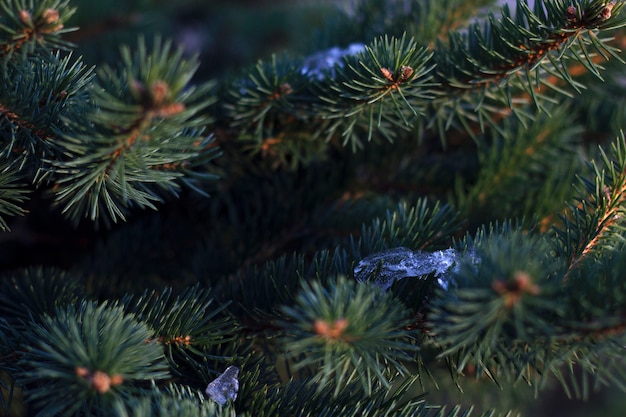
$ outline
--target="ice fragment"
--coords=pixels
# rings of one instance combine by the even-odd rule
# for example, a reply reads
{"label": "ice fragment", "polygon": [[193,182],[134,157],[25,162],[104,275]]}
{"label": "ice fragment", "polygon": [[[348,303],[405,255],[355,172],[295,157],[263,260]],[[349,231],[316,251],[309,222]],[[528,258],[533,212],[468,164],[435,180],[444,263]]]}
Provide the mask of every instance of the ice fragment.
{"label": "ice fragment", "polygon": [[398,247],[381,252],[373,254],[361,260],[354,269],[354,276],[360,283],[374,279],[375,284],[386,291],[395,281],[408,277],[418,277],[433,273],[438,279],[438,283],[442,288],[447,289],[449,284],[447,273],[452,266],[456,263],[459,253],[453,248],[432,252],[418,250],[414,251],[404,247]]}
{"label": "ice fragment", "polygon": [[343,50],[338,47],[334,47],[311,55],[305,59],[302,69],[302,73],[319,79],[322,79],[326,70],[331,70],[337,64],[341,64],[341,60],[344,56],[351,55],[355,55],[365,49],[365,45],[360,43],[353,43]]}
{"label": "ice fragment", "polygon": [[209,383],[205,391],[213,401],[223,406],[230,400],[235,400],[237,396],[239,385],[238,378],[239,368],[230,365],[224,372],[213,381]]}

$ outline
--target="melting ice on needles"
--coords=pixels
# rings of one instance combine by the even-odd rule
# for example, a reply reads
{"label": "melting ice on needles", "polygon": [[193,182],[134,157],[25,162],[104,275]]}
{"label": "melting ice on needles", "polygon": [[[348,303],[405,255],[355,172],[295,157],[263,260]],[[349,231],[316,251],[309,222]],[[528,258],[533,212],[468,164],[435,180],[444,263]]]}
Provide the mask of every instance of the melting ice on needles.
{"label": "melting ice on needles", "polygon": [[456,263],[460,256],[459,252],[451,248],[449,249],[432,252],[418,250],[414,251],[404,247],[398,247],[370,255],[361,260],[354,269],[354,276],[360,282],[370,281],[375,274],[374,283],[385,291],[396,281],[408,277],[418,277],[433,273],[438,279],[438,283],[442,288],[447,289],[449,285],[448,272]]}

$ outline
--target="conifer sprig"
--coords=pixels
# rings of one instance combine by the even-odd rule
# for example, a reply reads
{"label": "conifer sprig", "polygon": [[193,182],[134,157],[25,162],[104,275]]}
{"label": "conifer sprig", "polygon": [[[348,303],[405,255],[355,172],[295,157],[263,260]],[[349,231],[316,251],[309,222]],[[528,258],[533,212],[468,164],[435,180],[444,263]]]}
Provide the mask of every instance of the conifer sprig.
{"label": "conifer sprig", "polygon": [[519,232],[512,230],[476,240],[472,255],[462,259],[456,273],[451,275],[448,290],[440,290],[430,306],[428,315],[429,335],[442,350],[441,357],[451,358],[456,372],[463,373],[470,367],[479,375],[486,375],[495,380],[501,376],[511,382],[520,377],[531,379],[532,372],[528,372],[529,360],[532,368],[539,369],[546,345],[556,332],[554,321],[563,314],[564,309],[555,298],[560,285],[559,276],[561,265],[549,252],[547,242],[539,237],[530,237]]}
{"label": "conifer sprig", "polygon": [[21,179],[17,172],[16,168],[8,170],[6,169],[0,171],[0,231],[8,231],[9,227],[4,216],[12,216],[25,214],[25,210],[21,206],[22,203],[27,200],[27,192],[20,183]]}
{"label": "conifer sprig", "polygon": [[302,93],[306,91],[310,81],[307,75],[303,73],[302,65],[296,60],[287,56],[280,57],[273,55],[269,61],[260,61],[252,68],[247,78],[235,83],[230,92],[231,101],[225,106],[233,120],[232,125],[243,127],[244,137],[249,129],[255,140],[260,141],[275,137],[288,121],[284,119],[294,118],[304,120],[307,116],[303,101]]}
{"label": "conifer sprig", "polygon": [[126,306],[126,310],[150,327],[154,333],[151,339],[162,345],[173,373],[183,374],[191,369],[200,370],[206,366],[206,357],[211,355],[215,358],[218,354],[210,349],[228,342],[239,328],[233,320],[219,314],[229,305],[225,303],[214,307],[211,291],[200,289],[197,285],[182,291],[178,296],[173,297],[172,290],[168,288],[158,294],[154,291],[145,293],[140,297],[126,296],[121,303]]}
{"label": "conifer sprig", "polygon": [[323,104],[317,109],[328,122],[326,129],[327,137],[331,137],[337,133],[341,135],[344,145],[350,143],[353,149],[364,146],[360,138],[365,132],[368,142],[375,132],[388,139],[396,137],[395,129],[409,129],[415,117],[424,114],[425,103],[434,97],[432,89],[431,72],[434,66],[430,59],[432,55],[425,46],[417,45],[414,39],[404,35],[400,38],[390,37],[381,37],[376,39],[357,55],[344,57],[342,66],[335,67],[336,76],[327,78],[327,85],[322,84],[320,98]]}
{"label": "conifer sprig", "polygon": [[[114,222],[124,218],[131,208],[153,208],[168,195],[176,195],[180,189],[183,176],[194,164],[194,159],[207,160],[217,156],[217,149],[212,146],[213,138],[204,134],[204,126],[210,121],[202,112],[214,99],[210,93],[211,83],[196,87],[187,85],[198,65],[195,59],[185,60],[181,49],[172,52],[171,42],[162,42],[158,38],[149,52],[144,40],[140,40],[136,57],[126,48],[122,48],[122,65],[116,70],[106,67],[99,72],[98,84],[93,91],[94,108],[88,113],[89,125],[80,119],[66,120],[71,129],[59,133],[66,157],[59,160],[50,160],[49,178],[54,184],[55,199],[69,218],[76,222],[85,217],[93,221]],[[195,172],[195,178],[189,177],[185,180],[193,184],[198,179],[214,178],[210,173]]]}
{"label": "conifer sprig", "polygon": [[85,105],[90,102],[89,92],[93,75],[92,69],[85,66],[80,59],[74,59],[71,54],[62,57],[59,52],[53,53],[42,51],[35,56],[20,55],[5,63],[0,78],[0,113],[4,116],[0,125],[11,133],[1,142],[1,156],[11,161],[12,165],[17,167],[33,182],[35,177],[42,174],[45,158],[60,158],[64,150],[57,141],[56,130],[61,129],[63,124],[61,117],[82,117]]}
{"label": "conifer sprig", "polygon": [[17,52],[26,53],[32,53],[36,48],[49,49],[70,49],[71,44],[61,39],[60,35],[77,29],[64,25],[75,12],[76,8],[71,6],[69,0],[3,0],[0,4],[1,11],[0,18],[0,58]]}
{"label": "conifer sprig", "polygon": [[370,254],[387,249],[401,246],[416,250],[432,249],[448,242],[453,234],[457,232],[460,225],[458,215],[451,206],[437,202],[432,204],[425,198],[421,198],[413,205],[409,205],[405,202],[400,203],[392,210],[388,210],[384,217],[374,218],[370,225],[363,226],[358,240],[352,243],[351,251],[354,257],[360,259]]}
{"label": "conifer sprig", "polygon": [[140,381],[159,380],[169,377],[162,347],[154,342],[149,342],[153,334],[149,328],[124,312],[122,308],[104,303],[98,306],[94,302],[86,301],[77,306],[72,305],[59,309],[55,316],[46,316],[38,323],[33,324],[31,331],[25,333],[29,343],[26,351],[21,355],[20,362],[21,371],[17,375],[18,381],[26,386],[30,397],[39,411],[38,416],[72,415],[82,413],[106,415],[115,403],[122,403],[132,389],[132,385]]}
{"label": "conifer sprig", "polygon": [[284,350],[295,362],[294,369],[301,370],[312,367],[313,376],[310,382],[326,388],[332,383],[335,397],[349,384],[358,380],[365,395],[372,395],[374,380],[387,387],[391,387],[391,380],[398,375],[407,375],[407,370],[403,361],[409,361],[417,348],[415,344],[413,332],[409,330],[410,318],[400,303],[396,302],[391,294],[382,294],[378,288],[352,282],[341,277],[326,289],[318,282],[304,283],[295,306],[284,306],[281,310],[286,320],[282,322],[285,330]]}
{"label": "conifer sprig", "polygon": [[577,92],[585,87],[570,74],[569,64],[579,62],[591,73],[599,77],[602,66],[591,57],[597,53],[605,59],[613,58],[621,61],[616,48],[597,36],[596,32],[625,26],[626,21],[618,16],[624,4],[619,2],[579,0],[571,4],[564,1],[553,1],[536,0],[532,11],[525,1],[518,1],[514,16],[506,5],[503,9],[501,19],[491,13],[485,22],[471,24],[467,32],[457,32],[452,34],[447,42],[440,41],[435,48],[436,76],[434,80],[448,93],[433,102],[433,109],[429,124],[437,126],[441,134],[451,126],[460,123],[460,127],[471,133],[468,122],[478,122],[483,129],[485,124],[491,124],[511,111],[521,120],[533,118],[518,105],[530,98],[538,108],[543,109],[543,103],[554,101],[549,90],[558,94],[570,94],[558,84],[565,83]]}
{"label": "conifer sprig", "polygon": [[[623,220],[625,214],[626,192],[626,140],[623,132],[617,140],[613,142],[609,153],[600,148],[600,162],[590,162],[593,178],[580,178],[580,186],[576,203],[569,205],[567,215],[562,216],[563,226],[555,229],[558,244],[557,249],[562,257],[568,260],[569,272],[575,269],[587,258],[601,253],[603,248],[611,251],[623,244],[623,234],[625,227]],[[564,282],[568,279],[569,273],[564,276]]]}

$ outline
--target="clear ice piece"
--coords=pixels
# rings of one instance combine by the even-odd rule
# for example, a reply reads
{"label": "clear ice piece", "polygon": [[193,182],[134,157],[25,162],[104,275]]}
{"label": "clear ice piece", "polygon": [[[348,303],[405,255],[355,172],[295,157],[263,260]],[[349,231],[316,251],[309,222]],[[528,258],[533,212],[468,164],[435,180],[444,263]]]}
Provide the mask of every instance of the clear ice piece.
{"label": "clear ice piece", "polygon": [[404,247],[398,247],[381,252],[373,254],[361,260],[354,269],[354,276],[360,282],[368,281],[373,278],[376,285],[386,291],[395,281],[408,277],[418,277],[433,273],[438,279],[438,283],[442,288],[447,289],[449,284],[447,274],[449,270],[456,262],[459,255],[457,251],[451,248],[434,252],[420,251],[414,251]]}
{"label": "clear ice piece", "polygon": [[360,52],[365,50],[365,45],[360,43],[353,43],[343,50],[338,47],[335,47],[322,51],[316,53],[307,57],[304,61],[302,71],[302,73],[322,80],[325,70],[331,70],[337,64],[341,64],[341,60],[344,56],[351,55],[355,55]]}
{"label": "clear ice piece", "polygon": [[238,375],[240,369],[234,366],[229,366],[223,373],[214,380],[209,383],[205,391],[211,399],[222,406],[223,406],[230,400],[236,400],[239,387]]}

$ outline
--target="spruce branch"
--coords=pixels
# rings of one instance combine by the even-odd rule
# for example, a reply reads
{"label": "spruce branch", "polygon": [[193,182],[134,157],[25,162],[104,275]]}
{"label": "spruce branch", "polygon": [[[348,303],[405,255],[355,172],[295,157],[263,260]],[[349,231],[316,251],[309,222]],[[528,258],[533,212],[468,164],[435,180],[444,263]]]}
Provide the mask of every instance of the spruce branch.
{"label": "spruce branch", "polygon": [[222,407],[211,401],[201,398],[196,398],[180,397],[164,392],[154,390],[149,397],[132,398],[125,404],[117,404],[115,407],[115,415],[119,417],[167,417],[171,416],[184,417],[230,417],[243,414],[234,414],[232,407]]}
{"label": "spruce branch", "polygon": [[5,275],[0,283],[0,316],[5,318],[12,327],[19,329],[23,329],[31,323],[40,321],[44,315],[54,316],[57,309],[75,304],[86,296],[84,289],[80,286],[76,277],[69,273],[55,268],[33,267]]}
{"label": "spruce branch", "polygon": [[108,303],[97,305],[93,302],[85,301],[76,306],[72,305],[59,309],[55,316],[46,316],[25,333],[29,343],[19,362],[21,370],[17,375],[18,382],[24,385],[40,416],[70,415],[82,412],[107,414],[113,405],[124,401],[132,390],[132,385],[143,381],[164,379],[169,375],[161,346],[150,341],[154,333],[145,325],[137,321],[133,315],[126,314],[122,308]]}
{"label": "spruce branch", "polygon": [[275,137],[276,131],[284,122],[283,118],[298,118],[303,117],[297,111],[300,104],[298,99],[301,92],[307,88],[309,79],[303,72],[302,65],[297,61],[286,56],[280,57],[273,55],[270,62],[260,61],[251,69],[246,79],[235,82],[230,92],[232,102],[225,106],[233,121],[231,126],[242,126],[244,134],[248,129],[252,128],[253,137],[257,140]]}
{"label": "spruce branch", "polygon": [[26,212],[20,205],[27,200],[27,192],[20,183],[21,181],[21,177],[15,168],[11,169],[0,169],[0,231],[8,231],[9,227],[4,216],[9,216],[22,215]]}
{"label": "spruce branch", "polygon": [[20,337],[17,330],[4,318],[0,316],[0,371],[4,376],[0,382],[0,408],[7,408],[11,406],[16,385],[15,374],[18,370],[16,363],[18,359],[17,351]]}
{"label": "spruce branch", "polygon": [[352,242],[351,252],[355,258],[361,258],[367,255],[387,249],[401,246],[416,250],[428,249],[440,246],[450,239],[453,234],[457,232],[460,225],[460,220],[452,207],[437,201],[433,204],[425,198],[421,198],[415,204],[410,206],[405,202],[401,202],[392,210],[388,210],[384,217],[375,218],[369,225],[363,225],[359,238],[356,242]]}
{"label": "spruce branch", "polygon": [[617,49],[609,44],[607,39],[599,38],[596,33],[625,26],[626,21],[618,16],[624,4],[617,2],[578,0],[572,6],[563,1],[535,1],[533,11],[525,1],[519,0],[513,17],[507,5],[502,10],[502,18],[498,19],[493,13],[484,23],[473,23],[468,29],[467,33],[459,32],[452,34],[447,42],[439,41],[434,50],[434,60],[437,66],[434,81],[440,84],[443,91],[447,91],[443,99],[435,100],[429,121],[429,126],[437,126],[441,134],[458,122],[463,129],[472,132],[468,122],[478,122],[481,128],[512,112],[521,120],[533,118],[518,105],[527,101],[526,97],[530,98],[537,108],[544,109],[544,103],[556,100],[548,93],[569,94],[557,82],[565,83],[575,91],[580,91],[584,86],[573,78],[568,67],[571,62],[577,62],[594,75],[600,77],[601,66],[591,58],[596,52],[605,59],[613,58],[622,62]]}
{"label": "spruce branch", "polygon": [[364,51],[354,56],[343,57],[344,65],[335,67],[336,77],[327,79],[327,84],[321,85],[319,112],[328,120],[326,130],[328,139],[337,133],[341,135],[344,145],[350,143],[353,149],[362,147],[361,132],[367,132],[367,141],[371,140],[375,131],[391,141],[396,135],[394,129],[410,129],[412,120],[417,116],[424,114],[425,103],[433,98],[431,77],[434,66],[430,60],[432,55],[427,49],[416,44],[415,40],[405,35],[399,38],[385,36],[375,39]]}
{"label": "spruce branch", "polygon": [[334,385],[333,393],[335,397],[352,382],[358,380],[365,395],[372,395],[374,380],[386,387],[391,387],[391,378],[408,372],[403,362],[409,360],[416,349],[413,332],[407,328],[411,321],[404,307],[389,294],[381,294],[379,289],[340,278],[326,288],[318,282],[304,283],[294,306],[285,305],[280,309],[285,318],[280,323],[284,333],[283,349],[295,362],[294,369],[301,370],[312,367],[315,375],[309,380],[320,388]]}
{"label": "spruce branch", "polygon": [[458,0],[444,0],[436,1],[387,3],[374,0],[364,0],[358,2],[354,12],[354,19],[359,23],[359,27],[363,32],[362,39],[369,39],[386,34],[392,36],[401,37],[404,32],[415,38],[418,43],[425,45],[433,45],[437,39],[445,38],[452,32],[460,29],[467,24],[470,19],[474,18],[481,13],[481,8],[493,5],[495,0],[476,0],[472,1]]}
{"label": "spruce branch", "polygon": [[563,278],[564,282],[568,281],[569,273],[574,270],[587,258],[595,255],[600,256],[601,249],[612,249],[623,242],[623,236],[624,226],[622,220],[624,216],[624,203],[626,199],[626,140],[623,133],[612,143],[609,153],[600,147],[600,162],[590,162],[590,167],[593,173],[593,178],[580,178],[580,185],[575,204],[568,205],[568,214],[561,217],[564,226],[555,229],[559,254],[568,260],[569,272]]}
{"label": "spruce branch", "polygon": [[446,290],[438,290],[427,314],[429,333],[432,343],[441,348],[440,357],[449,359],[453,364],[453,369],[460,374],[471,369],[478,375],[486,375],[495,381],[502,375],[511,383],[522,377],[530,381],[538,378],[528,368],[542,369],[545,354],[550,352],[549,342],[557,331],[554,322],[565,313],[555,296],[559,291],[561,264],[551,256],[547,242],[539,236],[525,235],[519,231],[503,228],[512,232],[482,237],[474,241],[473,256],[462,258],[456,272],[450,278],[451,286]]}
{"label": "spruce branch", "polygon": [[151,339],[163,346],[172,372],[189,377],[189,368],[199,371],[206,366],[206,359],[209,354],[217,358],[216,347],[228,343],[237,332],[238,327],[233,320],[219,314],[228,306],[227,302],[218,306],[213,306],[212,292],[200,288],[196,285],[188,288],[173,298],[171,287],[159,292],[154,291],[145,293],[139,297],[128,295],[120,303],[126,307],[127,312],[132,314],[152,329],[154,334]]}
{"label": "spruce branch", "polygon": [[[210,93],[211,83],[198,88],[187,86],[198,65],[196,60],[184,60],[182,49],[172,52],[171,42],[163,42],[156,38],[152,51],[148,51],[144,39],[140,40],[135,58],[128,47],[122,48],[122,64],[117,71],[107,66],[99,72],[98,86],[94,88],[94,107],[88,116],[92,123],[86,126],[83,120],[66,120],[71,129],[59,133],[67,156],[60,160],[50,160],[49,181],[54,182],[55,199],[69,218],[77,222],[83,217],[108,223],[123,219],[132,207],[153,208],[169,194],[176,195],[181,186],[181,179],[195,166],[203,165],[194,160],[208,161],[218,155],[211,136],[204,136],[204,125],[210,120],[200,113],[214,100]],[[211,173],[194,172],[195,178],[188,176],[186,181],[213,179]]]}
{"label": "spruce branch", "polygon": [[[472,225],[480,224],[489,219],[498,219],[502,213],[511,218],[525,218],[528,222],[544,220],[544,228],[548,227],[554,213],[561,209],[561,201],[569,199],[571,192],[571,181],[574,177],[574,173],[579,167],[578,159],[577,138],[582,129],[576,123],[568,106],[557,106],[548,105],[549,114],[537,112],[533,125],[527,126],[515,119],[504,119],[488,134],[476,137],[477,145],[479,170],[475,178],[468,179],[466,184],[458,183],[455,204],[465,216],[469,217]],[[497,208],[497,212],[490,212],[490,207]],[[559,200],[556,195],[563,196]]]}
{"label": "spruce branch", "polygon": [[0,58],[13,55],[17,52],[32,53],[36,48],[47,49],[70,49],[71,45],[61,39],[60,35],[76,30],[72,27],[66,28],[64,25],[75,12],[77,8],[70,6],[70,0],[3,0],[0,5],[3,12],[0,16]]}
{"label": "spruce branch", "polygon": [[73,59],[72,55],[61,56],[59,52],[53,53],[42,51],[34,56],[20,55],[4,65],[4,70],[0,75],[0,114],[4,116],[0,126],[5,133],[0,144],[0,155],[9,160],[34,182],[36,176],[42,174],[43,158],[59,158],[64,150],[57,140],[56,130],[62,129],[63,123],[61,119],[65,117],[82,118],[86,104],[90,102],[89,91],[93,76],[92,68],[86,67],[80,59]]}

